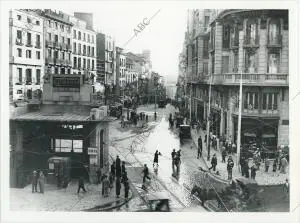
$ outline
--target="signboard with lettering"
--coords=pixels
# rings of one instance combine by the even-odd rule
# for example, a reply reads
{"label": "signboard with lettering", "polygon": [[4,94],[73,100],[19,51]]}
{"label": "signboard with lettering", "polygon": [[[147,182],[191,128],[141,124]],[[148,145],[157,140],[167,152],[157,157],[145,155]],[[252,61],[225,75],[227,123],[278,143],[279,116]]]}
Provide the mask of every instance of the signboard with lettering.
{"label": "signboard with lettering", "polygon": [[93,147],[88,147],[88,155],[97,155],[97,153],[98,149]]}
{"label": "signboard with lettering", "polygon": [[53,87],[72,88],[80,88],[80,77],[53,77]]}

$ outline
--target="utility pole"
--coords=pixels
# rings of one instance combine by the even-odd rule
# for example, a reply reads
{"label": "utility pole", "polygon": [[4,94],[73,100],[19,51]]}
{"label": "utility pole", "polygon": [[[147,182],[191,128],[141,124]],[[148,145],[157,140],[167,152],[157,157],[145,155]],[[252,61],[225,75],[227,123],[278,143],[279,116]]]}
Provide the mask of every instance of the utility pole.
{"label": "utility pole", "polygon": [[192,121],[192,85],[191,83],[190,94],[190,109],[189,114],[190,124]]}
{"label": "utility pole", "polygon": [[210,122],[211,114],[210,116],[211,104],[210,106],[211,102],[211,90],[212,80],[212,76],[210,76],[209,94],[209,102],[208,107],[207,122],[207,149],[208,153],[207,158],[208,162],[210,159]]}
{"label": "utility pole", "polygon": [[241,70],[240,81],[239,98],[239,108],[238,123],[238,127],[237,144],[237,168],[239,169],[240,154],[241,138],[241,124],[242,108],[242,72]]}

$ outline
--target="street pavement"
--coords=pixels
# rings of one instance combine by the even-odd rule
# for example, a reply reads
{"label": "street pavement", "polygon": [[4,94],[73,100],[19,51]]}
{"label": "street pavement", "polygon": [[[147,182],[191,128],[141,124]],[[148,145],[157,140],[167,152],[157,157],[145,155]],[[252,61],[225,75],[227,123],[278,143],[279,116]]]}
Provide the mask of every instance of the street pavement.
{"label": "street pavement", "polygon": [[[76,211],[83,211],[97,207],[98,207],[98,211],[102,209],[101,206],[104,209],[108,207],[113,208],[113,206],[118,206],[125,203],[124,192],[124,187],[121,188],[120,198],[116,198],[115,191],[115,185],[110,193],[109,197],[104,198],[102,195],[102,185],[88,184],[87,182],[85,185],[86,192],[81,191],[78,195],[77,190],[78,183],[76,180],[72,180],[66,189],[59,189],[54,185],[45,184],[45,194],[37,193],[32,193],[31,185],[21,189],[14,188],[10,188],[10,209],[13,211],[69,211],[69,212]],[[130,192],[129,196],[132,196],[132,193]]]}
{"label": "street pavement", "polygon": [[[110,153],[114,158],[117,155],[127,162],[127,166],[134,167],[141,167],[144,163],[148,166],[152,176],[150,187],[150,192],[159,191],[167,191],[169,194],[172,210],[184,210],[190,207],[199,207],[199,211],[205,211],[207,210],[200,206],[200,201],[195,197],[190,194],[191,188],[200,181],[203,176],[197,170],[199,166],[204,166],[203,161],[196,159],[196,148],[192,140],[181,146],[176,132],[169,129],[168,117],[170,113],[175,113],[174,107],[167,105],[166,109],[157,109],[158,117],[155,128],[140,141],[142,141],[139,145],[134,147],[134,151],[130,150],[132,144],[138,136],[130,138],[126,138],[122,141],[116,140],[111,144]],[[182,152],[182,163],[179,178],[175,178],[172,176],[171,153],[174,148],[177,152],[180,148]],[[153,162],[154,154],[156,150],[160,151],[162,155],[159,158],[159,165],[157,175],[155,174],[152,166]],[[142,179],[141,170],[134,179],[133,185],[137,188],[141,188]],[[150,113],[152,108],[143,107],[138,109],[138,112],[143,111],[143,112],[147,111]],[[115,128],[112,132],[118,131]],[[112,126],[118,127],[116,124]],[[143,193],[139,190],[141,195]]]}

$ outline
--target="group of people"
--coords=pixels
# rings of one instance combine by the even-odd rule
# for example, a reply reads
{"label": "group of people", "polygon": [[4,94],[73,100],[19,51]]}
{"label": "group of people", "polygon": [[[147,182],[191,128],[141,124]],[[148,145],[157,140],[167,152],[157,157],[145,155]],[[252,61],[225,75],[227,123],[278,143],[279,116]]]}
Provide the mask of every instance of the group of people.
{"label": "group of people", "polygon": [[37,190],[39,184],[39,187],[40,193],[44,193],[45,177],[42,171],[39,171],[39,174],[35,169],[32,174],[32,180],[31,178],[32,184],[32,193],[38,192]]}

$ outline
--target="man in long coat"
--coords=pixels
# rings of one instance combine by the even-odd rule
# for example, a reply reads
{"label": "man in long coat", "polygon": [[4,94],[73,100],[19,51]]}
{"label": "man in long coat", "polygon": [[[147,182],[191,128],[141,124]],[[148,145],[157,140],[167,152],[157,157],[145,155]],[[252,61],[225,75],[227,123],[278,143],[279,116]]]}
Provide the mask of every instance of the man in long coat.
{"label": "man in long coat", "polygon": [[116,161],[116,177],[121,177],[121,161],[119,157],[120,156],[117,156]]}

